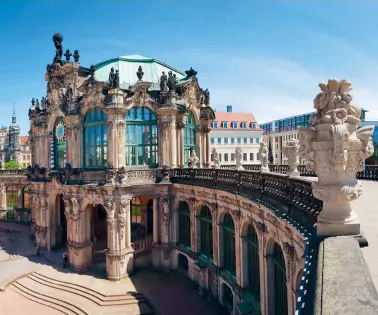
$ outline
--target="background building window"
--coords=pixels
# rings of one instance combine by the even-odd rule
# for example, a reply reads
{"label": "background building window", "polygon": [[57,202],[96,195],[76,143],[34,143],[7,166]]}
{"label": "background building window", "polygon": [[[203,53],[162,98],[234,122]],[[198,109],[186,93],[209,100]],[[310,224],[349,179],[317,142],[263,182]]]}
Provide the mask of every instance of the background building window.
{"label": "background building window", "polygon": [[230,138],[231,140],[231,144],[234,144],[235,142],[235,138]]}
{"label": "background building window", "polygon": [[100,108],[96,108],[88,111],[84,119],[83,125],[84,131],[84,167],[94,168],[99,167],[103,167],[106,165],[107,157],[107,136],[106,115]]}
{"label": "background building window", "polygon": [[250,138],[250,143],[253,144],[254,142],[254,140],[253,142],[254,138]]}
{"label": "background building window", "polygon": [[245,138],[243,140],[244,145],[245,144],[247,144],[247,140],[249,139]]}
{"label": "background building window", "polygon": [[243,161],[247,161],[247,153],[243,153]]}
{"label": "background building window", "polygon": [[246,122],[242,122],[242,128],[246,128]]}
{"label": "background building window", "polygon": [[232,122],[232,128],[237,128],[237,122]]}
{"label": "background building window", "polygon": [[223,122],[223,128],[228,128],[228,123],[227,122]]}
{"label": "background building window", "polygon": [[217,143],[220,144],[221,144],[221,138],[217,138]]}
{"label": "background building window", "polygon": [[231,161],[234,161],[235,159],[235,153],[231,153]]}
{"label": "background building window", "polygon": [[252,123],[252,128],[255,129],[256,128],[256,124],[254,123]]}
{"label": "background building window", "polygon": [[237,143],[240,144],[241,144],[241,138],[237,138]]}
{"label": "background building window", "polygon": [[213,124],[213,128],[218,128],[218,122],[215,122],[214,120]]}
{"label": "background building window", "polygon": [[[157,166],[158,162],[158,140],[157,119],[155,114],[149,109],[145,107],[131,108],[126,116],[126,165],[140,165]],[[185,129],[190,128],[185,125]],[[185,136],[184,138],[184,147],[185,145]]]}
{"label": "background building window", "polygon": [[214,144],[215,143],[215,139],[213,138],[211,138],[211,144]]}
{"label": "background building window", "polygon": [[260,141],[260,139],[258,138],[256,138],[256,143],[259,143]]}
{"label": "background building window", "polygon": [[228,162],[228,153],[225,153],[224,156],[224,161],[227,162]]}
{"label": "background building window", "polygon": [[228,138],[225,137],[224,140],[224,144],[228,144]]}
{"label": "background building window", "polygon": [[254,153],[250,153],[250,161],[253,161],[254,159]]}

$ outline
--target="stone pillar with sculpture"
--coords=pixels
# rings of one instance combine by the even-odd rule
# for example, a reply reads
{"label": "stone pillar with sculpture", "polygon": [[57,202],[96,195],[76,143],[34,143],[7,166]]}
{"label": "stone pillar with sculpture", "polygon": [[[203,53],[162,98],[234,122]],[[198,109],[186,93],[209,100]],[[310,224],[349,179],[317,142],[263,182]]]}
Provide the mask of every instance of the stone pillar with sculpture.
{"label": "stone pillar with sculpture", "polygon": [[159,264],[161,269],[169,270],[171,266],[170,263],[171,244],[170,243],[171,230],[170,229],[172,218],[171,202],[170,197],[167,193],[161,193],[159,198],[159,202],[160,232],[161,230],[160,237],[160,242],[159,246],[160,252],[160,262]]}
{"label": "stone pillar with sculpture", "polygon": [[165,165],[169,167],[175,168],[177,165],[177,145],[176,134],[177,136],[176,127],[176,122],[177,108],[173,107],[162,107],[157,111],[158,120],[158,124],[159,130],[158,134],[159,140],[158,138],[159,147],[158,145],[159,153],[159,165],[161,166]]}
{"label": "stone pillar with sculpture", "polygon": [[87,232],[86,219],[90,212],[82,210],[82,200],[79,195],[75,194],[74,195],[64,196],[63,198],[65,213],[67,221],[67,236],[68,258],[69,262],[74,269],[81,272],[91,267],[92,263],[92,243]]}
{"label": "stone pillar with sculpture", "polygon": [[125,124],[125,115],[127,111],[123,104],[123,91],[117,88],[109,90],[109,101],[106,105],[105,111],[107,115],[107,162],[115,168],[117,169],[126,166],[126,153]]}
{"label": "stone pillar with sculpture", "polygon": [[35,201],[34,205],[36,209],[35,213],[36,217],[36,219],[34,229],[36,244],[39,248],[47,248],[47,234],[48,224],[47,226],[48,220],[48,206],[46,198],[47,197],[43,194],[39,194],[38,197],[35,197]]}
{"label": "stone pillar with sculpture", "polygon": [[260,142],[259,154],[259,158],[261,165],[261,171],[265,172],[269,172],[268,161],[268,156],[269,152],[267,147],[265,143],[264,142]]}
{"label": "stone pillar with sculpture", "polygon": [[287,141],[283,148],[283,154],[287,157],[289,169],[287,174],[290,176],[300,176],[300,173],[297,168],[298,168],[299,160],[299,156],[298,152],[299,148],[298,140],[294,139]]}
{"label": "stone pillar with sculpture", "polygon": [[134,271],[133,252],[131,241],[130,203],[132,196],[127,194],[116,197],[121,199],[118,203],[113,197],[108,196],[108,197],[104,205],[107,213],[108,235],[108,250],[106,256],[106,263],[107,279],[114,281],[118,281],[122,278],[127,276]]}
{"label": "stone pillar with sculpture", "polygon": [[322,236],[337,235],[356,235],[360,233],[360,223],[353,209],[353,200],[359,198],[362,193],[362,183],[356,179],[357,172],[362,170],[363,161],[374,153],[372,137],[374,126],[368,126],[359,128],[361,111],[358,107],[352,104],[352,97],[349,93],[353,87],[348,81],[329,80],[327,84],[319,84],[321,91],[314,100],[314,105],[316,112],[310,119],[311,127],[299,127],[300,146],[299,155],[307,161],[306,167],[310,171],[315,171],[318,177],[317,181],[313,183],[313,193],[315,197],[323,201],[323,208],[318,216],[317,229],[317,234]]}

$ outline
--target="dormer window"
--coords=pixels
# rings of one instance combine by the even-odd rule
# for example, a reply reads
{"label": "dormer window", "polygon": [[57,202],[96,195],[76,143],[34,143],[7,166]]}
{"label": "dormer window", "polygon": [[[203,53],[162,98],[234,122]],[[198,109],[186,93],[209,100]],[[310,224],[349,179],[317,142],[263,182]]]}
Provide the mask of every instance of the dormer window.
{"label": "dormer window", "polygon": [[247,128],[247,123],[246,122],[242,122],[241,124],[242,128]]}
{"label": "dormer window", "polygon": [[223,128],[228,128],[228,122],[223,121],[225,122],[221,123],[223,124]]}
{"label": "dormer window", "polygon": [[252,123],[252,128],[255,129],[256,128],[256,124],[254,123]]}
{"label": "dormer window", "polygon": [[232,128],[235,128],[236,130],[237,126],[237,122],[232,122]]}
{"label": "dormer window", "polygon": [[218,128],[218,123],[219,122],[215,121],[213,123],[213,128]]}

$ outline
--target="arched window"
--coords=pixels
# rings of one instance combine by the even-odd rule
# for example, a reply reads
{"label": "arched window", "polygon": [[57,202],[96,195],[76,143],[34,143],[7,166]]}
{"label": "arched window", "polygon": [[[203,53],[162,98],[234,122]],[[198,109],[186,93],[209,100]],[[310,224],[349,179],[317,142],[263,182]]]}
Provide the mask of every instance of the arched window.
{"label": "arched window", "polygon": [[185,202],[180,202],[179,205],[178,213],[179,217],[179,243],[187,247],[191,247],[191,235],[190,212],[188,204]]}
{"label": "arched window", "polygon": [[17,207],[17,188],[13,186],[8,186],[6,190],[6,197],[7,205],[7,209],[16,209]]}
{"label": "arched window", "polygon": [[99,108],[88,110],[83,122],[84,152],[84,167],[93,168],[97,168],[106,166],[107,156],[107,137],[106,114]]}
{"label": "arched window", "polygon": [[247,245],[247,254],[248,260],[247,258],[248,278],[248,290],[252,293],[255,300],[260,302],[260,272],[259,251],[259,247],[258,238],[255,230],[252,225],[248,225],[247,233],[246,237]]}
{"label": "arched window", "polygon": [[185,127],[184,128],[184,162],[187,167],[188,165],[188,160],[190,156],[192,150],[196,150],[197,149],[196,144],[196,126],[194,116],[192,112],[189,112],[184,118]]}
{"label": "arched window", "polygon": [[51,137],[51,159],[50,163],[52,168],[64,168],[66,164],[66,142],[65,125],[64,118],[60,116],[55,123],[53,135]]}
{"label": "arched window", "polygon": [[209,208],[205,206],[203,206],[201,210],[199,219],[200,221],[200,253],[206,256],[211,259],[213,259],[213,237],[212,220],[212,216]]}
{"label": "arched window", "polygon": [[29,209],[30,207],[29,195],[29,191],[28,187],[25,187],[23,191],[23,208],[25,209]]}
{"label": "arched window", "polygon": [[230,214],[226,213],[228,214],[225,214],[222,226],[223,230],[223,234],[224,264],[224,268],[226,269],[234,275],[236,274],[236,262],[235,257],[236,259],[235,250],[235,234],[234,223],[232,218]]}
{"label": "arched window", "polygon": [[141,222],[141,199],[138,197],[134,197],[132,198],[131,207],[131,211],[130,216],[131,214],[131,219],[132,225],[140,224]]}
{"label": "arched window", "polygon": [[149,109],[145,107],[132,107],[126,115],[126,165],[133,165],[140,166],[145,165],[153,167],[157,166],[158,162],[158,140],[157,119],[155,114]]}
{"label": "arched window", "polygon": [[285,261],[281,247],[276,243],[274,244],[273,253],[274,277],[274,304],[275,314],[286,315],[288,314],[287,287],[286,282],[286,272]]}

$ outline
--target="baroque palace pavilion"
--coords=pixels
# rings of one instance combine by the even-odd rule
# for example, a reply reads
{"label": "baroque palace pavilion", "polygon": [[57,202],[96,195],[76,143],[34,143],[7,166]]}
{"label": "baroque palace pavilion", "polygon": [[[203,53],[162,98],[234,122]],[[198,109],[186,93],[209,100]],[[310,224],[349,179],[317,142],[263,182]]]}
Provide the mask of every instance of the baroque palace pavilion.
{"label": "baroque palace pavilion", "polygon": [[[313,224],[313,213],[320,213],[320,201],[312,197],[311,186],[297,180],[259,173],[210,170],[210,151],[209,130],[215,116],[210,104],[209,90],[200,88],[195,70],[180,71],[155,59],[132,55],[115,58],[86,67],[79,64],[80,52],[67,49],[63,55],[63,36],[58,33],[52,36],[56,51],[53,61],[46,69],[47,95],[40,100],[33,100],[29,111],[32,154],[32,165],[26,178],[12,177],[13,197],[17,196],[20,206],[24,197],[29,196],[32,232],[38,247],[49,251],[67,247],[69,264],[79,272],[95,267],[106,269],[107,279],[116,281],[146,267],[169,271],[180,271],[197,283],[201,294],[211,296],[225,306],[231,314],[294,314],[309,247],[309,236],[305,227]],[[302,192],[306,197],[300,205],[305,205],[309,214],[298,216],[304,222],[300,227],[288,220],[282,220],[279,215],[263,203],[257,203],[241,193],[242,187],[248,187],[248,194],[260,197],[259,184],[263,178],[269,202],[275,193],[284,204],[286,194],[279,192],[289,185]],[[8,196],[3,186],[1,202],[4,207]],[[208,183],[214,182],[218,183],[212,188]],[[293,215],[298,212],[293,203]]]}

